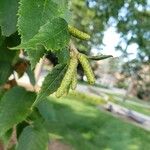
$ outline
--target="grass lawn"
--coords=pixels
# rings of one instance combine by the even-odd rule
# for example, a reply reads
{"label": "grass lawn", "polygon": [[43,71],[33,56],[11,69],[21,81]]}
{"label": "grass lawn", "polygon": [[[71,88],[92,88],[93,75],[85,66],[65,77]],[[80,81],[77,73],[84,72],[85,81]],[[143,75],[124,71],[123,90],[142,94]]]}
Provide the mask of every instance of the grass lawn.
{"label": "grass lawn", "polygon": [[[109,89],[110,91],[108,92],[102,92],[102,91],[100,92],[105,94],[109,97],[109,101],[110,101],[125,107],[129,109],[131,109],[140,113],[142,113],[146,115],[150,116],[150,102],[146,102],[139,99],[135,97],[128,96],[126,101],[124,102],[123,103],[124,96],[123,94],[110,92],[111,90]],[[105,88],[103,86],[99,86],[95,85],[95,87]],[[88,83],[84,82],[79,83],[85,85]],[[99,104],[99,100],[98,102],[97,100],[93,102],[96,104],[97,101],[97,104]],[[99,96],[99,98],[103,99],[104,98]]]}
{"label": "grass lawn", "polygon": [[147,104],[141,101],[140,103],[140,101],[136,101],[132,99],[130,100],[129,98],[127,101],[123,102],[123,97],[119,96],[117,96],[112,94],[110,95],[109,96],[109,100],[115,103],[125,107],[129,109],[132,109],[133,110],[144,114],[150,116],[150,105],[148,102]]}
{"label": "grass lawn", "polygon": [[[61,141],[70,145],[77,150],[150,150],[150,132],[146,131],[131,124],[129,124],[119,119],[113,117],[106,113],[100,111],[91,103],[84,101],[83,103],[79,97],[70,96],[60,99],[56,99],[52,97],[49,97],[49,100],[44,100],[39,107],[40,113],[44,116],[47,121],[47,126],[50,132],[51,139],[60,139]],[[48,109],[50,105],[51,109]]]}

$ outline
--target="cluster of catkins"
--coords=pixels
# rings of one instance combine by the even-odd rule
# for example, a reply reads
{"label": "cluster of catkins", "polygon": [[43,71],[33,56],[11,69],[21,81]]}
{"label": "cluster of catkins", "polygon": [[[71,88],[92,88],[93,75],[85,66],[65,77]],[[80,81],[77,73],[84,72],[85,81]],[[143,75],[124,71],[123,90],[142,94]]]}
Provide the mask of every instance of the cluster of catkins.
{"label": "cluster of catkins", "polygon": [[90,84],[94,84],[95,82],[95,77],[89,62],[87,56],[81,53],[74,54],[72,51],[70,61],[68,67],[68,68],[64,77],[62,81],[60,86],[56,92],[56,97],[58,98],[62,96],[67,94],[70,88],[73,90],[76,88],[77,84],[77,67],[79,62],[82,66],[85,74],[87,78],[88,83]]}
{"label": "cluster of catkins", "polygon": [[[79,53],[77,50],[76,52],[72,51],[70,53],[70,61],[68,67],[68,68],[64,77],[62,81],[60,86],[56,92],[56,97],[58,98],[64,95],[67,95],[67,92],[68,94],[70,87],[73,91],[76,88],[77,84],[77,67],[79,62],[82,66],[85,74],[90,85],[95,83],[95,77],[89,62],[87,56],[85,54]],[[68,29],[70,34],[75,37],[82,40],[89,40],[91,36],[81,31],[70,25],[69,24]]]}

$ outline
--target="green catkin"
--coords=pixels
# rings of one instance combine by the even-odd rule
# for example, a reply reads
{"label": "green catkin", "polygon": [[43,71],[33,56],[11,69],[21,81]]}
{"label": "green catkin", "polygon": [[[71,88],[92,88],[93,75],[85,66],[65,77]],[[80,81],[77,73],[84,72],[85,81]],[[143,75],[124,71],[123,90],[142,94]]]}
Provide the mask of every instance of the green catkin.
{"label": "green catkin", "polygon": [[65,90],[63,96],[67,96],[69,92],[70,88],[70,83],[67,88]]}
{"label": "green catkin", "polygon": [[63,92],[65,93],[63,95],[64,97],[68,95],[68,91],[67,90]]}
{"label": "green catkin", "polygon": [[58,98],[64,95],[66,91],[70,85],[70,84],[72,80],[73,74],[74,76],[74,71],[76,70],[78,63],[78,61],[76,57],[72,57],[70,60],[70,65],[69,63],[68,69],[62,81],[60,86],[56,92],[56,97]]}
{"label": "green catkin", "polygon": [[72,90],[75,90],[77,86],[77,68],[74,72],[74,74],[72,78],[71,87]]}
{"label": "green catkin", "polygon": [[83,68],[85,74],[87,78],[87,80],[89,83],[90,84],[94,84],[95,82],[95,77],[89,62],[86,56],[86,55],[79,53],[78,56],[79,61],[81,64]]}
{"label": "green catkin", "polygon": [[90,39],[90,35],[88,35],[88,34],[81,31],[74,27],[70,25],[68,25],[68,29],[71,35],[79,39],[84,40],[89,40]]}

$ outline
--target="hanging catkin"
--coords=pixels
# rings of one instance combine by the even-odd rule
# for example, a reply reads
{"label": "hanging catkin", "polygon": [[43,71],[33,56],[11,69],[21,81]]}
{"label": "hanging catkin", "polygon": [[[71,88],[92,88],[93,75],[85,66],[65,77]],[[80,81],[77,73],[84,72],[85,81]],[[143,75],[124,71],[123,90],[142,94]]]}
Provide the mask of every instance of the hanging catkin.
{"label": "hanging catkin", "polygon": [[84,40],[89,40],[90,39],[90,35],[88,35],[88,34],[81,31],[74,27],[70,25],[68,25],[68,29],[71,35],[79,39]]}
{"label": "hanging catkin", "polygon": [[78,56],[79,61],[81,64],[83,68],[85,74],[87,78],[87,80],[89,83],[90,84],[94,84],[95,82],[95,77],[89,62],[86,56],[86,55],[79,53]]}
{"label": "hanging catkin", "polygon": [[56,97],[58,97],[58,98],[62,96],[66,91],[70,85],[70,84],[72,81],[73,76],[78,64],[77,56],[76,58],[75,56],[71,58],[70,61],[67,72],[66,73],[64,77],[60,86],[56,92]]}

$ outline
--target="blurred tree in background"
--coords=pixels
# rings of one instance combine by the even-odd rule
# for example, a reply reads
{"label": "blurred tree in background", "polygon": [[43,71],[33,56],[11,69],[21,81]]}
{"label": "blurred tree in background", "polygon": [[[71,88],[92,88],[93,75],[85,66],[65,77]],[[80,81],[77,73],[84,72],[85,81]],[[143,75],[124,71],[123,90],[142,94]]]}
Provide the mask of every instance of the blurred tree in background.
{"label": "blurred tree in background", "polygon": [[[150,58],[150,29],[149,31],[150,23],[150,2],[147,0],[115,0],[111,1],[101,0],[74,0],[70,3],[71,5],[71,9],[73,12],[73,19],[72,25],[73,24],[80,29],[91,34],[92,37],[90,42],[76,41],[79,45],[78,49],[81,51],[89,51],[93,48],[97,48],[99,50],[103,49],[104,46],[103,41],[104,32],[110,27],[114,27],[120,36],[120,41],[116,47],[116,50],[122,51],[122,58],[123,62],[122,69],[121,73],[125,75],[125,77],[131,78],[138,81],[136,88],[136,95],[140,95],[138,94],[145,90],[146,94],[150,93],[149,88],[150,77],[148,72],[146,73],[146,77],[140,72],[144,72],[144,67],[149,68]],[[129,55],[128,48],[132,44],[137,44],[137,57],[133,60],[129,59]],[[138,97],[143,98],[141,95]],[[145,81],[144,79],[148,79]],[[146,70],[149,71],[149,69]]]}

